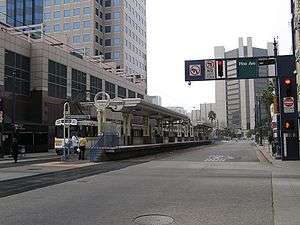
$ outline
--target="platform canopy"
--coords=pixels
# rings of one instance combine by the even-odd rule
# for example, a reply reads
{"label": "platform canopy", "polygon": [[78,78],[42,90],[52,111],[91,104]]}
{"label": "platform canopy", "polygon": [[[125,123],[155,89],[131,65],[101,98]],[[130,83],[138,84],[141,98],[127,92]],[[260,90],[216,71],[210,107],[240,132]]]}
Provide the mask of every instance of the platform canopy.
{"label": "platform canopy", "polygon": [[[183,121],[188,122],[190,118],[186,115],[177,112],[158,105],[150,103],[142,99],[138,98],[129,98],[123,99],[119,98],[115,98],[110,100],[107,108],[111,109],[113,111],[125,113],[129,113],[135,116],[148,116],[151,118],[155,119],[159,119],[171,121]],[[80,104],[83,106],[90,106],[94,105],[94,102],[84,102]],[[99,103],[104,102],[108,100],[106,100],[98,100]]]}

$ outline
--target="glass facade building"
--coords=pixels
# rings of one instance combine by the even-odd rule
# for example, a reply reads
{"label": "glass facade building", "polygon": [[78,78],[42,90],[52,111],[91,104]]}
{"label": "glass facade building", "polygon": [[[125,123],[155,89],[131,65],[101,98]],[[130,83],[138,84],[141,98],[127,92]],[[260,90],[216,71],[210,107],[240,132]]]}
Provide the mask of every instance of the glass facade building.
{"label": "glass facade building", "polygon": [[27,25],[38,24],[42,23],[43,19],[43,0],[8,0],[4,1],[1,1],[2,8],[1,12],[6,14],[6,18],[4,22],[12,26],[20,26]]}

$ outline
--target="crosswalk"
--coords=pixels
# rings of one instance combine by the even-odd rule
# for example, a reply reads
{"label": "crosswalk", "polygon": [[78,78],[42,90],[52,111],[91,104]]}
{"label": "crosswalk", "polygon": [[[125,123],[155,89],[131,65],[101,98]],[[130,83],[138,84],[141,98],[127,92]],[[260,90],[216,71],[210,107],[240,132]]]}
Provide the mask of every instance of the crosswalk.
{"label": "crosswalk", "polygon": [[216,155],[209,155],[209,157],[203,161],[208,162],[224,162],[228,160],[232,160],[235,158],[231,156],[218,155],[214,154]]}

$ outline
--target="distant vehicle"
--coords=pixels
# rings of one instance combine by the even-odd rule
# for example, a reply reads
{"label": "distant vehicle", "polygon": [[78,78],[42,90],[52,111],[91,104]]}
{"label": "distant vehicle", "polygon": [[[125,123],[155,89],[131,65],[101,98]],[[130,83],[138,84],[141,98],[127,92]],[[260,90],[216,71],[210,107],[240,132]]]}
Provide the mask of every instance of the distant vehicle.
{"label": "distant vehicle", "polygon": [[[66,134],[65,141],[67,144],[69,140],[68,137],[71,139],[73,135],[77,136],[79,139],[84,136],[85,136],[87,140],[87,144],[86,148],[88,149],[95,144],[97,140],[98,130],[97,121],[89,119],[80,120],[78,119],[66,119],[65,123],[66,127]],[[56,152],[58,155],[62,155],[64,147],[65,147],[63,134],[64,120],[63,118],[56,120],[55,125],[55,137],[54,144]],[[69,134],[67,133],[70,132]]]}

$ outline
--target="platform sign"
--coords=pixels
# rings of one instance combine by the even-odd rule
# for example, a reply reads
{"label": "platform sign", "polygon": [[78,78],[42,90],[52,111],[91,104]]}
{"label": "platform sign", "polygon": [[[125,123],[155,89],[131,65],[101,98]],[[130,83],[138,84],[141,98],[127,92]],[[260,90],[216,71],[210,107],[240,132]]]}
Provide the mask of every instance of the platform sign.
{"label": "platform sign", "polygon": [[295,112],[295,108],[294,99],[293,97],[286,97],[282,99],[284,100],[283,101],[284,113],[293,113]]}
{"label": "platform sign", "polygon": [[258,77],[258,60],[255,58],[240,58],[242,59],[237,59],[237,70],[238,78],[241,79],[253,79]]}
{"label": "platform sign", "polygon": [[214,80],[216,77],[216,65],[215,60],[205,60],[205,80]]}

